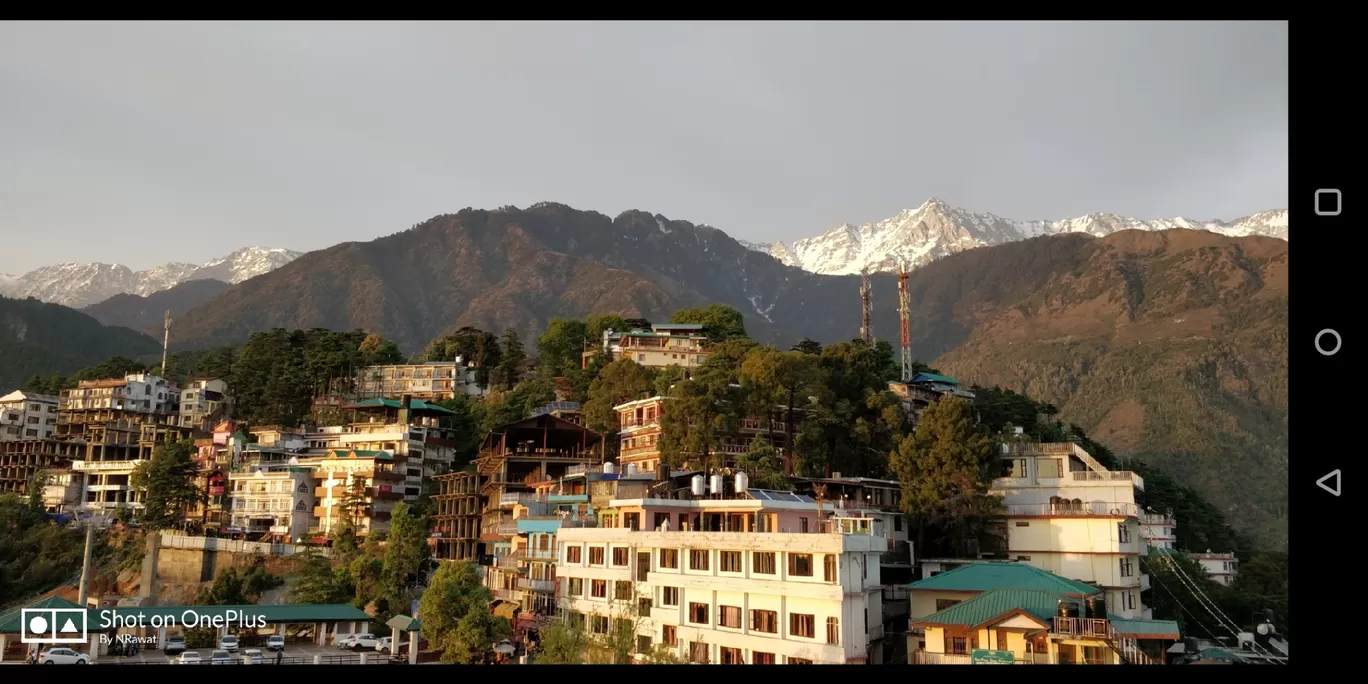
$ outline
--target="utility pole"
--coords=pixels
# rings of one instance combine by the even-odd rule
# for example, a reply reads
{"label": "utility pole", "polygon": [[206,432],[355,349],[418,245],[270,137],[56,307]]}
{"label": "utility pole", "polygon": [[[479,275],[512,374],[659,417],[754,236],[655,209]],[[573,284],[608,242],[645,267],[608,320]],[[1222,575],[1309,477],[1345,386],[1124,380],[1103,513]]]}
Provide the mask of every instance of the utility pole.
{"label": "utility pole", "polygon": [[171,310],[166,310],[164,318],[164,333],[163,350],[161,366],[161,373],[163,377],[167,377],[167,361],[169,342],[169,337],[172,321]]}
{"label": "utility pole", "polygon": [[910,297],[908,281],[909,276],[904,262],[899,262],[898,283],[899,307],[899,313],[901,332],[901,380],[905,383],[910,382],[912,375],[912,357],[910,345]]}
{"label": "utility pole", "polygon": [[92,562],[93,546],[94,520],[93,516],[86,523],[86,534],[78,602],[82,608],[87,608],[87,603],[92,570],[91,566]]}
{"label": "utility pole", "polygon": [[871,325],[871,299],[872,287],[868,266],[861,270],[861,282],[860,293],[862,309],[862,322],[860,334],[862,340],[871,346],[874,342]]}

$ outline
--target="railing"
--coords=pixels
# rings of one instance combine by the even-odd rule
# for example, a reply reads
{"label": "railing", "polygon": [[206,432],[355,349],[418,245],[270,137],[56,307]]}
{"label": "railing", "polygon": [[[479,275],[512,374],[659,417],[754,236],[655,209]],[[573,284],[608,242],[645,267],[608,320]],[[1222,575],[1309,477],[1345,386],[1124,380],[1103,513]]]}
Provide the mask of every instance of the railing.
{"label": "railing", "polygon": [[516,583],[517,588],[524,590],[548,593],[555,591],[555,580],[543,579],[539,579],[519,578]]}
{"label": "railing", "polygon": [[1107,471],[1103,472],[1091,471],[1071,471],[1070,476],[1074,482],[1129,482],[1135,486],[1143,488],[1144,482],[1142,477],[1132,471]]}
{"label": "railing", "polygon": [[243,553],[258,553],[264,555],[285,556],[303,553],[311,548],[324,556],[331,556],[331,549],[324,547],[313,547],[301,545],[252,542],[216,538],[181,535],[162,532],[160,544],[162,548],[170,548]]}
{"label": "railing", "polygon": [[520,568],[520,563],[521,559],[514,553],[509,555],[495,557],[495,566],[501,569],[510,570],[516,570]]}
{"label": "railing", "polygon": [[579,464],[569,466],[566,470],[566,476],[579,476],[587,474],[591,466]]}
{"label": "railing", "polygon": [[1137,517],[1140,511],[1136,504],[1124,502],[1082,502],[1078,504],[1060,502],[1056,503],[1024,504],[1006,504],[1006,514],[1010,516],[1116,516]]}
{"label": "railing", "polygon": [[1176,526],[1176,520],[1173,515],[1150,513],[1142,513],[1140,517],[1141,524],[1145,525],[1168,526]]}
{"label": "railing", "polygon": [[629,428],[659,426],[659,418],[637,420],[635,419],[624,420],[620,420],[619,425],[620,430]]}
{"label": "railing", "polygon": [[542,501],[546,501],[545,497],[534,493],[520,492],[507,492],[500,495],[500,505],[512,505]]}
{"label": "railing", "polygon": [[1073,618],[1056,616],[1052,618],[1053,622],[1052,634],[1061,635],[1072,638],[1090,638],[1111,641],[1116,638],[1116,634],[1111,627],[1109,620],[1093,618]]}
{"label": "railing", "polygon": [[968,655],[960,655],[937,653],[933,653],[921,650],[913,651],[913,664],[941,665],[967,665],[972,664],[972,658]]}
{"label": "railing", "polygon": [[771,430],[778,433],[783,433],[787,432],[787,423],[780,421],[769,421],[758,419],[745,418],[740,421],[740,428],[744,430],[767,431]]}

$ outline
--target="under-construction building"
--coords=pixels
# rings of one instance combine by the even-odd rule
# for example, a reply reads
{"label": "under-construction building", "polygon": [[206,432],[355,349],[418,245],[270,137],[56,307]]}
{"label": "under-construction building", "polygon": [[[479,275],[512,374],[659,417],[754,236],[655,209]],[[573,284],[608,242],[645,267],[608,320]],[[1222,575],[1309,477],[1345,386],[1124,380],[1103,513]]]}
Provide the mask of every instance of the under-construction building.
{"label": "under-construction building", "polygon": [[[38,474],[59,471],[69,468],[72,461],[82,459],[85,447],[81,443],[46,439],[31,439],[14,441],[0,441],[0,494],[13,493],[28,495]],[[39,487],[46,483],[40,482]]]}

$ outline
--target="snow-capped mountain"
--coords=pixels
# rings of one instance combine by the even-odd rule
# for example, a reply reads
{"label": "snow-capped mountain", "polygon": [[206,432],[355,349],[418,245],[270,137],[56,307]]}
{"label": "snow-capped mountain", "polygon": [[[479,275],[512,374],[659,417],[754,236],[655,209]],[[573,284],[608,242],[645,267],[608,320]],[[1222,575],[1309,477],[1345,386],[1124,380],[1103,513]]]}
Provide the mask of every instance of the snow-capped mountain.
{"label": "snow-capped mountain", "polygon": [[292,261],[303,253],[277,248],[247,247],[201,265],[173,262],[136,272],[123,265],[99,263],[66,263],[42,267],[18,277],[0,275],[0,294],[20,298],[30,297],[75,308],[81,308],[123,293],[144,296],[170,288],[189,280],[214,279],[235,284],[271,271]]}
{"label": "snow-capped mountain", "polygon": [[844,224],[816,237],[800,239],[790,244],[779,242],[766,244],[742,242],[743,246],[769,254],[783,263],[815,273],[836,275],[857,274],[865,267],[873,271],[894,271],[901,260],[910,268],[919,267],[944,256],[974,248],[1054,234],[1082,232],[1101,237],[1120,230],[1135,229],[1153,231],[1177,228],[1201,229],[1233,237],[1259,235],[1288,240],[1288,213],[1286,209],[1262,212],[1226,223],[1218,220],[1200,221],[1179,217],[1146,221],[1102,212],[1065,220],[1019,221],[987,213],[975,213],[949,206],[934,197],[915,209],[905,210],[888,219],[859,226]]}

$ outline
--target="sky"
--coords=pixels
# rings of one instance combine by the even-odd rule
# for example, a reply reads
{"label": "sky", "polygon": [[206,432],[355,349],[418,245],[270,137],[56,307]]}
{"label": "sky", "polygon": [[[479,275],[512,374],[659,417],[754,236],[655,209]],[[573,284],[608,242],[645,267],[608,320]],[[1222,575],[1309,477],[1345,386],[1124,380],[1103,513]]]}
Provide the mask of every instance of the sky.
{"label": "sky", "polygon": [[248,245],[309,250],[396,233],[444,212],[554,201],[608,215],[636,208],[719,228],[735,237],[757,242],[809,238],[840,224],[884,219],[934,196],[954,206],[1019,219],[1057,219],[1104,211],[1145,218],[1230,219],[1287,205],[1287,22],[771,23],[487,23],[7,22],[0,28],[0,272],[16,274],[59,261],[104,261],[142,269],[169,261],[200,263]]}

